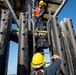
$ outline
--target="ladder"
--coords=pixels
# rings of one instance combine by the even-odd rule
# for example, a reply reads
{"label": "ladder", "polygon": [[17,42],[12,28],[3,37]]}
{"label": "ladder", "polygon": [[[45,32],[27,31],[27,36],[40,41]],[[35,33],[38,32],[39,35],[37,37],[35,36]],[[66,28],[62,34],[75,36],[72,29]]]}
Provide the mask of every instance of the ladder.
{"label": "ladder", "polygon": [[[32,27],[33,29],[29,31],[32,32],[33,38],[33,54],[36,52],[41,52],[44,56],[49,55],[50,57],[54,54],[53,51],[52,47],[50,46],[52,46],[51,41],[50,37],[51,39],[50,35],[50,31],[49,29],[50,27],[51,17],[51,13],[48,8],[49,17],[47,23],[46,27],[47,25],[47,30],[35,30],[34,27],[34,23],[32,19],[31,18],[32,25]],[[50,64],[51,63],[50,59],[48,63],[47,61],[46,64]],[[48,46],[46,45],[44,44],[48,44]],[[38,40],[35,39],[38,38]],[[41,45],[42,45],[42,46],[41,47]],[[47,49],[48,49],[48,50],[47,51]]]}

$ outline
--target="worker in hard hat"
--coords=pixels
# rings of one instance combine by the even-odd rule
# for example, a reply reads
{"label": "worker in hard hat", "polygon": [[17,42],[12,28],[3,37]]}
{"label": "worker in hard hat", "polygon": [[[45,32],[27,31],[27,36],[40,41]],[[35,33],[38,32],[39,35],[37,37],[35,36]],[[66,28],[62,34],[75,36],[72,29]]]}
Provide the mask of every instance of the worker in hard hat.
{"label": "worker in hard hat", "polygon": [[53,60],[54,58],[54,62],[47,67],[46,68],[42,67],[45,65],[46,58],[40,53],[38,52],[36,53],[35,53],[32,59],[31,66],[33,68],[30,74],[31,75],[55,75],[56,73],[56,72],[60,66],[61,62],[61,58],[57,55],[53,55],[52,58]]}
{"label": "worker in hard hat", "polygon": [[39,6],[34,8],[33,13],[33,15],[35,27],[35,30],[38,23],[40,30],[43,30],[44,28],[43,22],[42,19],[44,12],[44,5],[45,5],[44,1],[41,0],[39,3]]}

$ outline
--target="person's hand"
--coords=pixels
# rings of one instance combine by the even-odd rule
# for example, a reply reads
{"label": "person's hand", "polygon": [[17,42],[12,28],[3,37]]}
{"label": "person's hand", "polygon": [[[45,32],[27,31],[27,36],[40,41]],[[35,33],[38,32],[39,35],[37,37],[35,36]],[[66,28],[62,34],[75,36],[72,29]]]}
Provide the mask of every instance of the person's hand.
{"label": "person's hand", "polygon": [[36,15],[36,17],[39,17],[39,15]]}
{"label": "person's hand", "polygon": [[60,58],[61,60],[60,56],[59,56],[55,54],[56,55],[54,55],[50,58],[55,60],[56,58]]}
{"label": "person's hand", "polygon": [[32,14],[35,14],[35,11],[37,10],[32,10]]}

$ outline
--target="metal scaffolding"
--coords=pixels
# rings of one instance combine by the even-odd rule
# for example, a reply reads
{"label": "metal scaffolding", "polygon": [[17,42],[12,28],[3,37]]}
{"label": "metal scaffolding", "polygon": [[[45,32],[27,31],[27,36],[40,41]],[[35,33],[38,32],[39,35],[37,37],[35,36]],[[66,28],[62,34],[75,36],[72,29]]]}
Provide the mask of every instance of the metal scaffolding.
{"label": "metal scaffolding", "polygon": [[[45,30],[35,30],[34,21],[33,23],[32,14],[32,8],[36,5],[34,4],[35,2],[37,6],[39,0],[31,0],[33,1],[27,0],[19,0],[19,4],[15,5],[15,2],[17,1],[11,0],[0,0],[1,3],[2,1],[2,5],[0,5],[1,6],[5,8],[4,10],[1,10],[0,21],[0,74],[3,75],[7,75],[8,58],[9,52],[9,48],[10,40],[11,40],[18,43],[18,58],[17,71],[17,75],[30,75],[31,69],[31,61],[32,57],[35,52],[40,52],[45,55],[45,54],[49,54],[50,58],[53,54],[57,54],[62,58],[62,62],[60,67],[56,74],[57,75],[76,75],[76,64],[75,66],[76,60],[76,34],[74,30],[73,24],[71,19],[65,18],[59,23],[57,17],[58,14],[65,4],[67,0],[45,0],[46,4],[47,8],[48,6],[49,11],[49,13],[47,9],[46,12],[44,14],[43,18],[45,22],[46,28]],[[11,26],[12,22],[13,23],[17,24],[18,28],[19,29],[12,29]],[[50,62],[46,62],[45,64],[49,64],[53,62],[53,61],[50,60]],[[49,49],[48,52],[43,50],[48,48]],[[18,10],[14,9],[14,7],[19,8]],[[46,66],[47,65],[43,66],[46,67]],[[55,6],[55,10],[54,8]]]}
{"label": "metal scaffolding", "polygon": [[[1,16],[0,27],[0,74],[3,75],[7,75],[7,71],[8,61],[9,49],[9,45],[10,41],[9,37],[11,29],[12,20],[11,17],[11,13],[10,15],[9,11],[2,10],[1,12]],[[10,17],[9,18],[9,16],[10,16]]]}

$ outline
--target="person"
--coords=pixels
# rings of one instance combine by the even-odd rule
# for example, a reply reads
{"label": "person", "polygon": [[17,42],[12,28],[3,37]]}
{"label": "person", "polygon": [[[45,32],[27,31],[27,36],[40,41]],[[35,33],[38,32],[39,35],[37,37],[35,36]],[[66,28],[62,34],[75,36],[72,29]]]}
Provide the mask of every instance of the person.
{"label": "person", "polygon": [[32,58],[32,60],[31,64],[32,70],[30,74],[31,75],[55,75],[56,73],[56,72],[60,66],[61,64],[61,58],[57,55],[56,54],[51,57],[53,60],[54,58],[54,62],[51,63],[53,64],[51,64],[45,68],[43,66],[45,65],[45,61],[46,59],[41,53],[37,52],[37,54],[36,52]]}
{"label": "person", "polygon": [[37,26],[38,23],[40,30],[42,30],[44,29],[44,27],[42,19],[44,12],[44,5],[46,5],[44,1],[42,0],[39,2],[39,6],[34,8],[33,13],[33,17],[35,26],[35,30]]}

